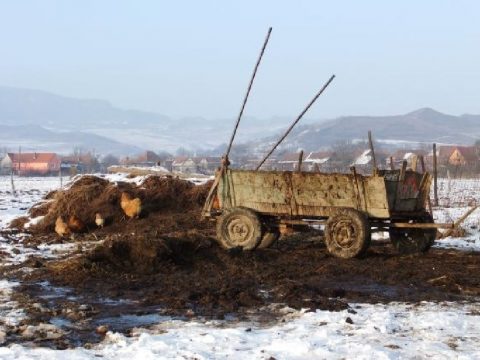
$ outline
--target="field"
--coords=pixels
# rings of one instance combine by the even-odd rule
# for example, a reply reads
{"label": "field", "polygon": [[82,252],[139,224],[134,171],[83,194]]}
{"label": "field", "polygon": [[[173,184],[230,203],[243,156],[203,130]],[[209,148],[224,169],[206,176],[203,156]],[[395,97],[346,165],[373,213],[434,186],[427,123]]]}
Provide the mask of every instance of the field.
{"label": "field", "polygon": [[[179,358],[196,359],[211,358],[258,359],[353,358],[479,358],[480,331],[480,210],[475,211],[464,224],[465,233],[437,241],[432,250],[422,255],[399,256],[389,247],[387,234],[378,234],[365,259],[341,260],[328,256],[319,234],[286,237],[271,249],[250,253],[227,252],[218,248],[210,239],[213,232],[210,225],[196,222],[195,207],[111,226],[112,230],[95,230],[75,238],[61,241],[55,234],[36,237],[6,229],[11,220],[24,214],[50,191],[59,189],[59,178],[14,178],[15,197],[9,177],[0,177],[0,253],[1,259],[0,304],[0,357],[5,359],[23,357],[43,359],[62,358]],[[477,201],[480,185],[478,180],[440,180],[440,207],[434,210],[436,222],[454,221]],[[129,253],[156,250],[152,262],[139,264],[131,257],[116,263],[101,245],[117,240],[120,225]],[[171,245],[171,239],[190,239],[177,248],[169,246],[166,253],[146,241],[138,250],[134,246],[140,239],[161,237],[164,244]],[[146,178],[127,178],[120,174],[106,176],[108,180],[141,184]]]}

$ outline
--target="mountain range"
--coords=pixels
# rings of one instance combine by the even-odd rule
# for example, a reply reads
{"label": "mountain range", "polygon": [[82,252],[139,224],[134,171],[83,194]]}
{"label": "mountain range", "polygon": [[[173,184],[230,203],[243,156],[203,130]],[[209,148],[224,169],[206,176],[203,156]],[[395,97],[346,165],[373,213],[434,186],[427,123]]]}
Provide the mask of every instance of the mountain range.
{"label": "mountain range", "polygon": [[[73,146],[104,153],[105,151],[118,155],[130,154],[147,149],[158,151],[163,150],[172,152],[181,147],[194,150],[212,148],[225,141],[229,136],[234,123],[234,119],[205,119],[201,117],[174,119],[156,113],[134,110],[125,110],[112,106],[108,101],[98,100],[68,98],[43,91],[0,86],[0,132],[0,146],[17,148],[20,143],[32,149],[49,149],[60,152],[70,152]],[[241,142],[251,138],[256,134],[271,134],[285,126],[288,119],[273,118],[269,120],[260,122],[253,118],[245,117],[242,121],[242,131],[236,139]]]}
{"label": "mountain range", "polygon": [[[146,149],[157,151],[165,150],[172,152],[181,147],[194,150],[222,149],[232,130],[234,119],[207,119],[200,117],[174,119],[152,112],[120,109],[103,100],[68,98],[43,91],[0,86],[0,148],[16,149],[19,145],[26,151],[54,151],[67,154],[76,147],[105,154],[130,155]],[[283,147],[313,150],[329,146],[344,140],[364,140],[368,130],[372,130],[376,141],[397,145],[417,143],[444,143],[471,144],[480,138],[480,115],[467,114],[459,116],[448,115],[429,108],[424,108],[403,115],[387,116],[345,116],[330,120],[320,120],[310,119],[294,129],[284,142]],[[292,119],[281,117],[260,120],[252,117],[244,117],[239,129],[236,144],[243,143],[254,149],[262,148],[276,140]]]}
{"label": "mountain range", "polygon": [[[423,108],[403,115],[385,116],[349,116],[341,117],[331,120],[302,125],[295,128],[282,145],[285,148],[299,148],[312,151],[323,147],[327,147],[346,140],[357,141],[366,141],[370,129],[377,142],[387,144],[394,147],[415,147],[421,144],[437,143],[442,144],[462,144],[469,145],[480,139],[480,115],[465,114],[460,116],[447,115],[430,108]],[[276,137],[267,137],[263,142],[272,142]]]}

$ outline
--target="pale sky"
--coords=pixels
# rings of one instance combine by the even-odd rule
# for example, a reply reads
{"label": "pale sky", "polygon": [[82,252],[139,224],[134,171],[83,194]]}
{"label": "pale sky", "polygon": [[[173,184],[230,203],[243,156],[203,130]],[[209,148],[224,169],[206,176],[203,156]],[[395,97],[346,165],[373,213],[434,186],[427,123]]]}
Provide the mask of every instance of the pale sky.
{"label": "pale sky", "polygon": [[0,85],[39,89],[71,97],[106,99],[118,107],[152,111],[174,117],[197,116],[212,118],[234,118],[237,114],[268,26],[274,27],[245,115],[261,117],[297,115],[332,73],[338,77],[309,113],[309,117],[327,118],[345,115],[382,115],[405,113],[421,107],[431,107],[450,114],[480,113],[480,1],[414,0],[390,1],[381,0],[321,1],[227,1],[81,0],[75,1],[53,0],[0,0]]}

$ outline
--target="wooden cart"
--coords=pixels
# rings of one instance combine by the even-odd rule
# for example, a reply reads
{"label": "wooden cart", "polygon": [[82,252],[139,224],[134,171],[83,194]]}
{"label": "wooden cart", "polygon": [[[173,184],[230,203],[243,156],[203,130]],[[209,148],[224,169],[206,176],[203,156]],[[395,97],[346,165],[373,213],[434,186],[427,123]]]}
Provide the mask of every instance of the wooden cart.
{"label": "wooden cart", "polygon": [[241,247],[246,250],[268,247],[277,240],[282,229],[295,228],[302,230],[312,225],[325,225],[325,240],[329,252],[337,257],[348,258],[362,256],[369,246],[372,231],[388,231],[393,245],[402,253],[422,252],[428,250],[435,240],[437,228],[451,227],[451,224],[434,224],[432,216],[426,209],[430,189],[431,177],[428,172],[421,173],[405,169],[397,170],[378,170],[368,176],[357,174],[353,167],[351,174],[277,171],[256,171],[234,170],[224,166],[217,172],[215,180],[204,207],[202,216],[215,218],[217,222],[217,239],[224,248]]}

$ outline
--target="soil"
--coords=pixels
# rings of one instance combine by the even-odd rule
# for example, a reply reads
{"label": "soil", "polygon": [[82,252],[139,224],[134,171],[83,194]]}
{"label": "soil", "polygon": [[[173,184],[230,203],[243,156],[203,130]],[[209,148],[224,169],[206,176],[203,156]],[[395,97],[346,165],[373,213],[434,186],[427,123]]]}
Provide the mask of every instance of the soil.
{"label": "soil", "polygon": [[[122,315],[133,315],[140,319],[147,314],[168,315],[178,319],[203,318],[225,319],[234,321],[248,319],[263,322],[279,321],[285,314],[278,310],[286,305],[295,309],[323,310],[336,311],[342,310],[357,311],[355,303],[478,301],[480,294],[480,254],[433,248],[427,254],[402,256],[395,254],[387,242],[374,242],[364,258],[348,260],[335,258],[329,255],[322,241],[292,238],[282,239],[275,247],[251,252],[225,251],[210,239],[196,233],[189,233],[181,240],[170,238],[140,240],[133,237],[109,238],[103,245],[86,252],[80,251],[62,260],[48,261],[32,258],[22,265],[33,268],[29,273],[18,271],[15,276],[23,284],[16,288],[13,298],[26,309],[29,318],[21,324],[33,324],[60,321],[67,334],[54,342],[36,341],[40,345],[61,348],[83,345],[100,341],[104,337],[95,331],[96,327],[105,325],[111,330],[122,332],[128,335],[137,324],[130,322],[122,322]],[[9,340],[18,342],[13,328]],[[148,318],[141,326],[150,326]],[[10,268],[10,276],[16,273]]]}
{"label": "soil", "polygon": [[[435,248],[424,254],[399,256],[387,241],[374,241],[363,259],[341,259],[333,257],[328,253],[321,236],[298,234],[283,238],[270,248],[253,251],[222,250],[214,239],[214,222],[199,219],[199,213],[209,186],[196,187],[182,180],[152,178],[140,186],[122,185],[145,202],[149,211],[142,218],[125,221],[118,210],[118,191],[104,184],[96,199],[108,199],[107,204],[93,201],[94,208],[76,209],[78,217],[99,209],[112,212],[109,225],[86,234],[77,235],[78,250],[64,258],[49,261],[32,257],[23,264],[3,268],[4,275],[22,282],[15,290],[14,297],[26,310],[29,323],[60,321],[68,333],[59,340],[41,343],[47,346],[62,348],[100,341],[103,337],[95,329],[101,325],[128,334],[135,325],[120,322],[121,314],[135,314],[138,318],[146,314],[161,314],[183,319],[194,317],[237,320],[246,318],[261,321],[276,321],[283,316],[277,309],[286,305],[294,309],[355,310],[351,304],[358,303],[418,302],[423,301],[477,301],[480,297],[480,253],[440,249]],[[51,224],[47,223],[27,239],[31,246],[52,239]],[[60,210],[68,206],[53,202],[46,210],[53,220]],[[19,341],[15,337],[18,330],[11,329],[7,341]],[[54,194],[53,199],[65,199],[70,194]],[[103,240],[93,247],[91,240]],[[21,271],[27,265],[32,271]],[[96,180],[88,182],[90,188]],[[67,238],[56,241],[73,241]],[[141,326],[148,326],[148,320]]]}

